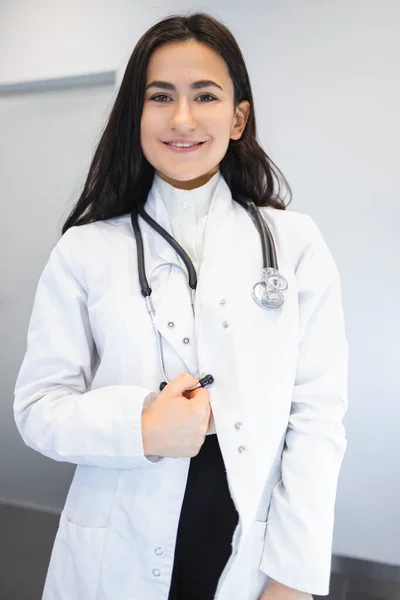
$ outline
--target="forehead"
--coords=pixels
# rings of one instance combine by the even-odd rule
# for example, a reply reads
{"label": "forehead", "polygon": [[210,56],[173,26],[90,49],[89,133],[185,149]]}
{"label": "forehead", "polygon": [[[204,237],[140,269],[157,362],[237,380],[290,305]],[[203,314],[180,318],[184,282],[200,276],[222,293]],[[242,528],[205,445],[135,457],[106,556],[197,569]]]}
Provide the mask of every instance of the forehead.
{"label": "forehead", "polygon": [[176,42],[165,44],[154,51],[149,61],[147,72],[147,83],[155,79],[161,79],[172,82],[176,81],[180,81],[189,83],[193,80],[202,79],[211,79],[223,84],[224,88],[229,85],[230,79],[228,68],[224,60],[211,48],[194,40],[182,42]]}

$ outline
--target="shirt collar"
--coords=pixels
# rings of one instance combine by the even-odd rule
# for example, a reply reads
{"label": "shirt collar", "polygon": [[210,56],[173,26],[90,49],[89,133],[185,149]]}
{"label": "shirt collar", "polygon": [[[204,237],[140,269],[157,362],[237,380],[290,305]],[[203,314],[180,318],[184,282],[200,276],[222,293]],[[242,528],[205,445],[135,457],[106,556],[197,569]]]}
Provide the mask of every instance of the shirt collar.
{"label": "shirt collar", "polygon": [[178,218],[182,215],[192,214],[197,219],[207,215],[211,206],[211,202],[219,180],[220,174],[219,170],[207,183],[197,188],[190,190],[183,190],[175,187],[156,174],[154,176],[154,183],[162,199],[169,217],[173,219]]}

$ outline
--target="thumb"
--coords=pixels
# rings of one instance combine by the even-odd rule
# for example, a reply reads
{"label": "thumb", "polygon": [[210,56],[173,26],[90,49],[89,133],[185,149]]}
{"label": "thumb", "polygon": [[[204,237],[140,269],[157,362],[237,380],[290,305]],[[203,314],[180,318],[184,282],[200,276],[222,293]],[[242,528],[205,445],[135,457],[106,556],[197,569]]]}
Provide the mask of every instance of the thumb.
{"label": "thumb", "polygon": [[168,384],[161,393],[160,395],[168,395],[169,397],[174,396],[172,397],[183,395],[183,392],[194,386],[198,384],[199,380],[188,373],[182,373]]}

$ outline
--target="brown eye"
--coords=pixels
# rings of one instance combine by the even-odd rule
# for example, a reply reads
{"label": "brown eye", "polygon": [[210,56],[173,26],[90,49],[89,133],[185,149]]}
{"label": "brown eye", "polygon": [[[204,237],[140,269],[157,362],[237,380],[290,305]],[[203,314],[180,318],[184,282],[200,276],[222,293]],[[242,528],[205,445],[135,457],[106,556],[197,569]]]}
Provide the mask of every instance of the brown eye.
{"label": "brown eye", "polygon": [[157,99],[161,98],[165,98],[170,99],[169,97],[164,94],[158,94],[150,98],[150,100],[154,100],[154,101],[163,103],[163,101],[160,101]]}
{"label": "brown eye", "polygon": [[203,94],[196,99],[196,100],[200,98],[209,98],[212,100],[208,100],[205,102],[210,102],[214,100],[215,100],[217,99],[213,96],[209,94]]}

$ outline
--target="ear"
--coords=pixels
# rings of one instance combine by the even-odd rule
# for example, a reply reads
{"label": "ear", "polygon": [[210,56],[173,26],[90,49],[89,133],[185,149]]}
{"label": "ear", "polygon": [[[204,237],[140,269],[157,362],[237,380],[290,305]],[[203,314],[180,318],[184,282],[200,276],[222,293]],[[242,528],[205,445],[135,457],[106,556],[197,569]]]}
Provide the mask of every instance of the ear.
{"label": "ear", "polygon": [[234,121],[231,130],[230,139],[237,140],[241,137],[247,122],[250,112],[250,104],[248,100],[243,101],[236,107]]}

